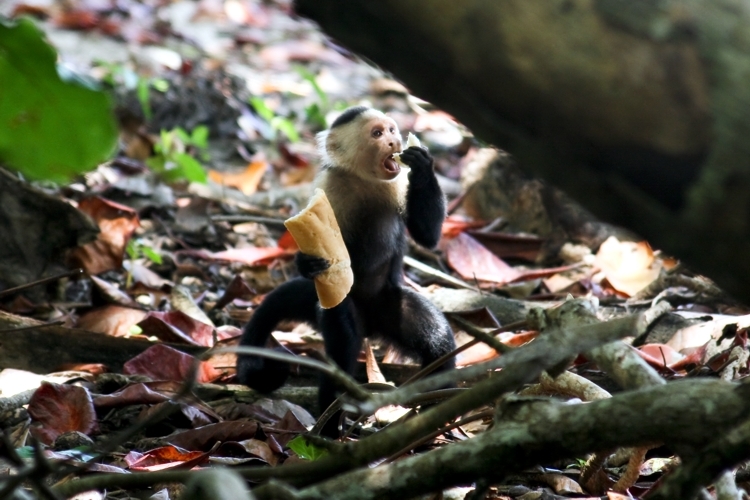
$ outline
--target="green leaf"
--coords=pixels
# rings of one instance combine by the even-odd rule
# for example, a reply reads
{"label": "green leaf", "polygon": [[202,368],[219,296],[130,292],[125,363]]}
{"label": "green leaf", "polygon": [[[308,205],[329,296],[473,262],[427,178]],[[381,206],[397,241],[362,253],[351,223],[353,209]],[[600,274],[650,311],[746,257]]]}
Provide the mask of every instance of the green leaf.
{"label": "green leaf", "polygon": [[304,66],[296,65],[295,70],[301,75],[303,79],[308,81],[312,86],[318,97],[323,107],[326,108],[328,107],[328,96],[322,89],[318,83],[316,75],[314,74]]}
{"label": "green leaf", "polygon": [[192,182],[196,182],[205,184],[207,181],[207,174],[205,170],[197,160],[188,154],[184,153],[176,153],[173,157],[174,161],[178,164],[182,177]]}
{"label": "green leaf", "polygon": [[140,248],[144,256],[153,262],[157,264],[162,264],[162,257],[156,250],[151,247],[144,245],[143,244]]}
{"label": "green leaf", "polygon": [[188,134],[186,130],[180,127],[176,127],[176,128],[172,130],[172,132],[182,143],[186,145],[189,144],[191,139],[189,134]]}
{"label": "green leaf", "polygon": [[146,119],[149,120],[152,118],[152,111],[150,105],[150,89],[148,81],[144,79],[139,79],[137,86],[137,93],[138,99],[141,105],[142,110]]}
{"label": "green leaf", "polygon": [[27,18],[10,24],[0,21],[0,161],[32,178],[63,182],[75,175],[92,169],[115,150],[117,130],[109,97],[103,92],[95,91],[61,79],[56,68],[56,51],[44,41],[42,32]]}
{"label": "green leaf", "polygon": [[299,134],[296,129],[293,123],[289,120],[285,118],[276,116],[272,119],[270,123],[273,128],[279,130],[284,133],[291,142],[296,142],[300,140]]}
{"label": "green leaf", "polygon": [[253,107],[258,115],[269,123],[273,119],[275,115],[273,111],[267,106],[264,100],[260,97],[255,96],[250,98],[250,102]]}
{"label": "green leaf", "polygon": [[324,129],[328,126],[324,115],[317,103],[314,103],[305,108],[305,112],[307,121],[313,124],[320,129]]}
{"label": "green leaf", "polygon": [[192,130],[191,143],[199,148],[206,148],[208,144],[208,140],[209,130],[205,125],[201,125]]}
{"label": "green leaf", "polygon": [[314,461],[328,455],[328,450],[310,443],[302,436],[300,435],[288,442],[287,446],[303,459]]}
{"label": "green leaf", "polygon": [[23,459],[30,459],[34,458],[35,454],[34,448],[31,446],[25,446],[17,448],[15,450],[18,456]]}
{"label": "green leaf", "polygon": [[137,259],[139,255],[139,245],[135,239],[130,239],[127,244],[125,249],[128,256],[131,260]]}
{"label": "green leaf", "polygon": [[156,90],[163,93],[167,91],[169,88],[169,83],[167,80],[160,78],[156,78],[151,80],[151,86]]}

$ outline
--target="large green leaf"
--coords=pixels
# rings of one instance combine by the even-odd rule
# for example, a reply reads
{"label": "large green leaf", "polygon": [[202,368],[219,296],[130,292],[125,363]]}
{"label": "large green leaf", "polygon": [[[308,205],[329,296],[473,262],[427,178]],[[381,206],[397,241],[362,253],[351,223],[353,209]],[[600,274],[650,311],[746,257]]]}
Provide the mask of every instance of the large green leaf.
{"label": "large green leaf", "polygon": [[45,42],[42,32],[27,18],[9,25],[0,18],[0,163],[20,171],[28,177],[62,182],[74,175],[91,169],[113,152],[117,136],[117,130],[110,99],[105,93],[82,86],[79,82],[62,80],[56,70],[56,51]]}

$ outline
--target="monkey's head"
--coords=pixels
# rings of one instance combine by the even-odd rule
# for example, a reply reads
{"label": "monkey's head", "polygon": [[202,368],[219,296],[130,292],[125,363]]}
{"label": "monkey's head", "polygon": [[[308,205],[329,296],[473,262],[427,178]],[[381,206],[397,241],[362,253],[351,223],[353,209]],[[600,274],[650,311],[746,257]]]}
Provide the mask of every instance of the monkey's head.
{"label": "monkey's head", "polygon": [[328,131],[321,132],[318,136],[318,143],[324,164],[330,167],[342,168],[364,179],[388,181],[395,179],[401,171],[399,164],[393,159],[393,154],[402,151],[401,135],[395,121],[378,110],[361,106],[348,108],[334,121]]}

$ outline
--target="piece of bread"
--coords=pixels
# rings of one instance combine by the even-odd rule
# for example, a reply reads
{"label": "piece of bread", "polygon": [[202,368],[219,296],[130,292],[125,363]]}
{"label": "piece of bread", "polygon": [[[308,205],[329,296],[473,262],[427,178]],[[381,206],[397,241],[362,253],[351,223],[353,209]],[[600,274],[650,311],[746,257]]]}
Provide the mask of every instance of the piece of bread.
{"label": "piece of bread", "polygon": [[[404,150],[412,146],[421,147],[421,143],[417,137],[409,131],[406,144]],[[400,156],[401,153],[397,153],[392,156],[400,165],[409,167],[401,161]]]}
{"label": "piece of bread", "polygon": [[316,289],[321,307],[326,308],[331,308],[341,303],[349,292],[353,284],[353,275],[350,258],[332,208],[324,191],[318,188],[314,193],[307,207],[298,214],[285,221],[285,225],[295,240],[300,250],[304,253],[324,258],[330,262],[330,267],[314,279]]}

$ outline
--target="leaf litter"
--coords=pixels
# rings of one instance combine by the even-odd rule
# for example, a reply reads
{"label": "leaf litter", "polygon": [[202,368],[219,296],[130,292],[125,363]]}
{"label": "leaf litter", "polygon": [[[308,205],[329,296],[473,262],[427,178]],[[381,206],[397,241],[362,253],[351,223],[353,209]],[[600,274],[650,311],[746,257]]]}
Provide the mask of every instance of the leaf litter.
{"label": "leaf litter", "polygon": [[[345,105],[366,102],[389,111],[404,132],[416,131],[435,154],[438,174],[452,207],[437,252],[411,247],[411,255],[434,272],[407,267],[406,281],[419,291],[441,289],[450,294],[457,281],[478,298],[516,307],[553,309],[567,298],[584,298],[596,305],[599,319],[608,319],[667,300],[676,310],[632,344],[639,356],[668,380],[702,375],[735,380],[748,375],[746,307],[733,302],[712,285],[641,241],[620,241],[615,233],[604,241],[556,240],[544,220],[519,217],[513,207],[534,204],[537,184],[508,184],[510,205],[497,201],[486,218],[467,171],[502,167],[478,144],[467,129],[443,112],[409,95],[407,89],[317,33],[309,22],[291,17],[288,2],[202,2],[161,4],[125,3],[134,8],[117,13],[94,1],[31,5],[14,2],[11,15],[34,15],[69,64],[110,84],[118,105],[121,145],[114,159],[54,192],[57,202],[35,212],[35,219],[49,221],[75,206],[64,229],[72,240],[65,265],[84,269],[85,277],[64,277],[42,287],[35,279],[54,275],[44,269],[60,269],[61,259],[42,246],[26,247],[35,261],[0,268],[0,334],[13,335],[13,330],[63,320],[62,330],[73,343],[84,330],[100,334],[85,339],[92,359],[44,358],[75,364],[88,376],[55,382],[20,375],[32,371],[12,349],[24,349],[28,356],[67,348],[51,341],[12,345],[1,354],[0,399],[16,411],[2,415],[6,438],[16,450],[42,442],[50,460],[88,461],[80,456],[59,454],[76,442],[92,450],[112,438],[117,445],[88,466],[90,471],[147,471],[200,468],[213,464],[271,466],[321,459],[331,452],[299,437],[314,426],[316,374],[301,366],[293,372],[293,385],[270,400],[234,384],[234,354],[216,354],[198,362],[195,356],[206,348],[232,346],[263,295],[297,274],[291,259],[296,249],[280,222],[304,206],[317,165],[313,136]],[[476,306],[457,297],[443,310],[463,316],[464,323],[451,319],[461,349],[458,365],[468,366],[500,357],[506,348],[520,348],[541,334],[527,323]],[[534,492],[581,497],[580,464],[543,463],[545,472],[512,476],[490,489],[489,498],[519,498]],[[374,384],[403,384],[419,371],[414,363],[367,342],[357,379]],[[493,425],[489,406],[464,416],[464,424],[415,444],[392,459],[474,438]],[[297,355],[321,358],[320,336],[308,328],[286,323],[274,334],[276,346]],[[356,440],[410,415],[404,407],[386,406],[370,418],[351,421],[345,440]],[[669,466],[670,450],[658,450],[639,467],[631,492],[638,499]],[[151,342],[127,358],[96,364],[97,353],[112,349],[111,336],[122,342]],[[570,371],[610,386],[599,366],[580,355],[569,366]],[[70,29],[89,34],[95,41],[82,50],[70,48]],[[625,471],[608,463],[603,475],[614,480]],[[61,366],[51,362],[33,369],[52,376]],[[176,288],[187,290],[189,306],[177,306]],[[77,219],[82,213],[99,229],[97,234]],[[185,382],[196,369],[195,384],[185,396]],[[563,398],[562,388],[553,384],[545,389]],[[132,436],[117,439],[118,432],[136,428]],[[120,48],[103,54],[97,43]],[[626,498],[606,488],[597,494]],[[16,389],[3,380],[27,381]],[[481,335],[492,336],[500,345],[493,347]]]}

